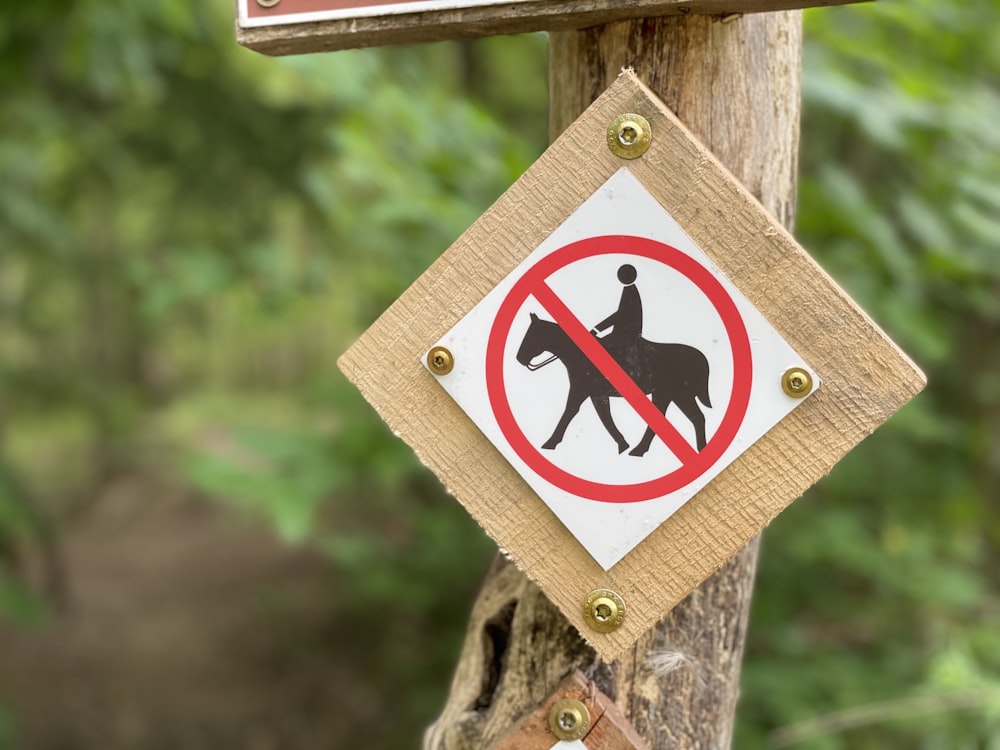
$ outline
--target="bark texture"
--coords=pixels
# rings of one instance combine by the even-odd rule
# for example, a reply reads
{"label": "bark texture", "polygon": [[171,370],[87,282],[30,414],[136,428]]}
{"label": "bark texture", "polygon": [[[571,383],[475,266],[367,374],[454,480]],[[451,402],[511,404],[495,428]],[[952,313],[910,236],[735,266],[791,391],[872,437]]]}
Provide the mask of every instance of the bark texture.
{"label": "bark texture", "polygon": [[[439,719],[425,732],[424,750],[484,750],[506,735],[521,717],[539,707],[574,669],[579,669],[619,706],[643,738],[656,750],[721,749],[730,747],[744,640],[757,554],[756,539],[686,598],[623,657],[610,664],[601,661],[540,591],[509,563],[498,556],[476,601],[448,701]],[[622,22],[580,31],[552,33],[550,56],[550,132],[555,138],[611,83],[623,67],[631,67],[779,220],[789,227],[794,215],[800,91],[801,23],[798,11],[743,16],[667,18]]]}

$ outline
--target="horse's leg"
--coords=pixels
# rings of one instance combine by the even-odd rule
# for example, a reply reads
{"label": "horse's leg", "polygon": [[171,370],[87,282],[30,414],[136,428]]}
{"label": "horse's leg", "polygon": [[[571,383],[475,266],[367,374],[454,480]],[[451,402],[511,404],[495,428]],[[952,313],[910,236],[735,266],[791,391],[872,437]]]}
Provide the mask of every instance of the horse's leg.
{"label": "horse's leg", "polygon": [[592,396],[592,401],[596,412],[609,434],[617,444],[619,453],[623,453],[629,446],[627,441],[617,427],[613,419],[610,407],[608,396]]}
{"label": "horse's leg", "polygon": [[555,429],[550,437],[542,446],[543,449],[553,449],[561,442],[570,423],[579,411],[582,404],[589,394],[585,393],[582,389],[575,389],[571,388],[569,393],[564,411]]}
{"label": "horse's leg", "polygon": [[706,441],[705,418],[703,413],[695,400],[694,395],[685,400],[675,402],[684,415],[690,420],[695,429],[697,450],[700,452],[705,448],[707,441]]}
{"label": "horse's leg", "polygon": [[[648,426],[641,440],[629,453],[629,455],[640,457],[644,455],[650,447],[655,434],[651,427]],[[652,395],[652,402],[661,413],[665,413],[671,402],[670,397],[665,397],[655,392]]]}

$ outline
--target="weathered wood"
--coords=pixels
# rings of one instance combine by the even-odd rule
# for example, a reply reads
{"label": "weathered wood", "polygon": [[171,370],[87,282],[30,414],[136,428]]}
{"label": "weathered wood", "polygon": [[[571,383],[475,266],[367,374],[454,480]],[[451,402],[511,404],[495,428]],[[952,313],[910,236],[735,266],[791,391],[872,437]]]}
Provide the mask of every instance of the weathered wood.
{"label": "weathered wood", "polygon": [[[383,45],[404,44],[546,30],[555,31],[575,29],[623,20],[661,16],[706,14],[723,16],[817,6],[839,5],[867,0],[631,0],[518,0],[453,8],[378,15],[375,10],[354,17],[286,25],[241,28],[237,23],[236,35],[240,44],[268,55],[286,55]],[[268,12],[282,12],[279,4]]]}
{"label": "weathered wood", "polygon": [[[850,449],[923,387],[922,375],[752,197],[633,74],[624,74],[559,138],[520,179],[415,282],[339,361],[343,370],[387,421],[486,529],[608,661],[620,655],[668,611],[738,551],[776,515],[826,473]],[[647,154],[628,163],[627,170],[667,210],[688,235],[824,381],[822,387],[766,433],[610,569],[603,570],[420,362],[428,349],[624,165],[607,147],[607,124],[627,110],[646,116],[654,135]],[[709,116],[710,136],[737,145],[759,137],[766,146],[745,146],[750,157],[738,166],[781,215],[790,216],[793,196],[769,170],[784,172],[787,186],[794,168],[791,147],[796,126],[782,97],[782,86],[796,87],[798,66],[774,47],[798,39],[797,27],[775,25],[784,17],[746,16],[728,25],[704,20],[704,30],[720,47],[690,46],[699,63],[691,69],[713,71],[704,82],[716,81],[715,106],[693,112]],[[602,587],[620,593],[629,609],[621,628],[598,634],[583,621],[582,604],[589,592]],[[764,73],[748,74],[755,63],[786,82],[760,81]],[[664,36],[645,26],[642,40]],[[683,50],[683,37],[670,50]],[[700,38],[682,23],[689,38]]]}
{"label": "weathered wood", "polygon": [[[763,525],[924,386],[923,375],[754,200],[743,184],[787,224],[793,213],[801,27],[797,12],[723,19],[701,18],[647,20],[552,36],[553,128],[556,133],[625,66],[634,66],[744,183],[737,183],[633,75],[623,75],[376,323],[341,359],[340,365],[392,427],[445,482],[494,538],[504,539],[515,562],[533,575],[548,598],[506,563],[498,563],[476,606],[449,702],[424,740],[427,750],[488,747],[547,698],[564,677],[579,668],[610,697],[654,748],[724,748],[729,744],[756,547],[740,550]],[[747,451],[609,571],[600,570],[420,364],[422,355],[621,165],[603,144],[606,123],[633,106],[650,120],[654,137],[648,153],[627,167],[783,336],[823,378],[822,388]],[[582,593],[603,586],[622,592],[630,612],[619,631],[589,638],[600,657],[580,638]],[[655,628],[660,612],[682,602]],[[722,571],[689,593],[721,565]],[[635,642],[623,658],[607,662]]]}
{"label": "weathered wood", "polygon": [[[729,748],[757,550],[756,538],[693,592],[624,656],[610,665],[600,660],[543,594],[508,562],[497,559],[475,606],[447,705],[438,721],[426,731],[424,750],[470,750],[487,746],[509,726],[536,707],[564,676],[579,668],[619,705],[638,731],[657,750]],[[631,66],[786,227],[793,223],[798,129],[801,28],[797,12],[738,18],[730,24],[707,18],[644,20],[551,36],[551,134],[559,134],[614,78],[623,66]],[[802,316],[816,316],[816,306],[804,297]],[[759,274],[773,273],[774,267],[761,263]]]}

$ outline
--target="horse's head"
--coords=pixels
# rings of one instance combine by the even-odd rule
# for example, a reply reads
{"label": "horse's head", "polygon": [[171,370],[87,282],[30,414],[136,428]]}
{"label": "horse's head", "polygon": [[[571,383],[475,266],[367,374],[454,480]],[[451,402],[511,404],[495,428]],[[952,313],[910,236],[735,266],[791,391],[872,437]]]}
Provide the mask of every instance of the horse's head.
{"label": "horse's head", "polygon": [[[558,330],[558,326],[551,322],[540,319],[533,311],[530,315],[531,320],[528,329],[516,354],[516,360],[522,365],[533,370],[543,366],[556,357],[552,347],[553,329]],[[537,364],[532,364],[533,359],[546,352],[554,354],[549,359]]]}

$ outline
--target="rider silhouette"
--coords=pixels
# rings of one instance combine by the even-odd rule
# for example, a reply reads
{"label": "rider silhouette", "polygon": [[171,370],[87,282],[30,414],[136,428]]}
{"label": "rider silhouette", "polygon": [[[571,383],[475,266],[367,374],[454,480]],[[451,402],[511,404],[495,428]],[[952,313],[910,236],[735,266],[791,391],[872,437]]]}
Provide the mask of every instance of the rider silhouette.
{"label": "rider silhouette", "polygon": [[601,338],[602,344],[610,351],[620,354],[626,352],[637,343],[642,333],[643,315],[641,298],[635,284],[637,273],[635,268],[630,264],[623,264],[617,271],[618,280],[624,285],[617,310],[594,327],[591,332],[595,337],[610,328],[611,332]]}

